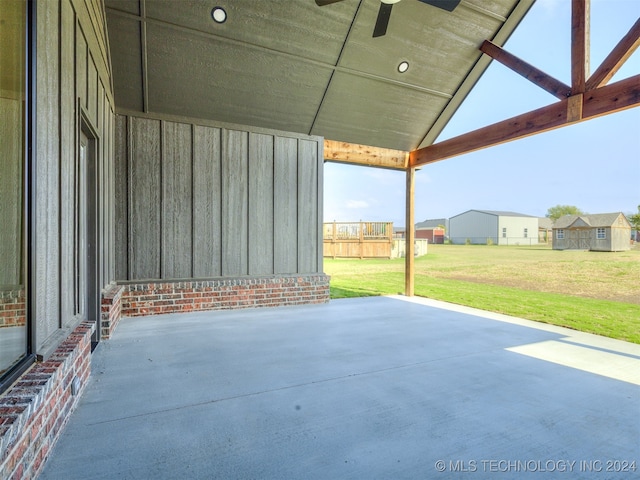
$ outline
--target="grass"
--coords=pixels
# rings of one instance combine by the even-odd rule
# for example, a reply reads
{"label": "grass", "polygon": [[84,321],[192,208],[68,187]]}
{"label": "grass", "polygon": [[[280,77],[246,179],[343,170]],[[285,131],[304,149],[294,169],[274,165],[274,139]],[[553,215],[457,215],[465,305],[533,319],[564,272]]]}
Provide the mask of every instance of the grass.
{"label": "grass", "polygon": [[[415,259],[415,294],[421,296],[561,326],[640,344],[640,248],[625,252],[607,253],[572,251],[554,251],[547,247],[515,247],[430,245],[428,255]],[[344,259],[325,259],[325,272],[331,276],[331,297],[338,298],[402,293],[404,289],[404,259],[372,259],[366,260]]]}

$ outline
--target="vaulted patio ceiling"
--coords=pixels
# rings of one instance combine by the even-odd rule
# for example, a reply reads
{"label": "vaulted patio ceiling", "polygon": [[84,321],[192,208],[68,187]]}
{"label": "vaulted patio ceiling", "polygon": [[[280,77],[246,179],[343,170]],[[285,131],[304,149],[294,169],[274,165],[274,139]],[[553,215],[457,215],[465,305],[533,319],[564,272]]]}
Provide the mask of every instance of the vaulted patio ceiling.
{"label": "vaulted patio ceiling", "polygon": [[[386,36],[372,38],[380,0],[346,0],[320,7],[312,0],[253,1],[249,0],[106,0],[107,21],[113,68],[116,106],[120,110],[176,115],[322,136],[332,143],[334,155],[343,142],[360,146],[358,159],[352,150],[339,156],[342,161],[350,155],[356,162],[403,168],[407,166],[408,152],[432,144],[491,60],[479,50],[485,39],[502,46],[531,6],[534,0],[462,0],[452,13],[415,0],[404,0],[394,6]],[[222,6],[228,17],[221,25],[212,20],[212,8]],[[410,64],[405,74],[397,69],[402,60]],[[381,147],[388,150],[369,150],[361,146]]]}

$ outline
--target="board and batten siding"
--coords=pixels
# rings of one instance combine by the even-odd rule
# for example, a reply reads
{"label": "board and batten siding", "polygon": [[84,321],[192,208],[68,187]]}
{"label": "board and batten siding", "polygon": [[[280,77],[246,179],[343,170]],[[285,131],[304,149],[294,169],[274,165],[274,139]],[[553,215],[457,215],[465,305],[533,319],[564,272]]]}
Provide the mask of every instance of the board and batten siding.
{"label": "board and batten siding", "polygon": [[36,173],[34,205],[35,212],[32,286],[36,335],[36,353],[46,355],[81,319],[74,315],[75,250],[74,235],[77,215],[75,198],[77,194],[79,132],[82,123],[94,133],[96,149],[96,173],[98,177],[98,236],[99,240],[98,263],[98,281],[103,288],[114,279],[113,223],[114,219],[114,183],[113,154],[114,102],[103,5],[100,0],[61,0],[36,2],[37,40],[36,63]]}
{"label": "board and batten siding", "polygon": [[159,280],[322,273],[322,245],[321,241],[323,146],[322,138],[228,126],[188,119],[122,113],[115,118],[116,230],[116,280]]}

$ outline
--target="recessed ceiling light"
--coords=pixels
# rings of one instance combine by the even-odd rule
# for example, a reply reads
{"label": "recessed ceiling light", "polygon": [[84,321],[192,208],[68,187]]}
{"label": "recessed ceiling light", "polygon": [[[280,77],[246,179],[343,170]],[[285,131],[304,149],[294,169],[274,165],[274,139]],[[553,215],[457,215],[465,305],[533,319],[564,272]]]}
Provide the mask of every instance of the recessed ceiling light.
{"label": "recessed ceiling light", "polygon": [[227,14],[224,8],[217,6],[212,9],[211,14],[213,20],[217,23],[221,24],[225,22],[227,18]]}
{"label": "recessed ceiling light", "polygon": [[406,61],[402,61],[398,66],[397,68],[400,73],[405,73],[409,68],[409,63]]}

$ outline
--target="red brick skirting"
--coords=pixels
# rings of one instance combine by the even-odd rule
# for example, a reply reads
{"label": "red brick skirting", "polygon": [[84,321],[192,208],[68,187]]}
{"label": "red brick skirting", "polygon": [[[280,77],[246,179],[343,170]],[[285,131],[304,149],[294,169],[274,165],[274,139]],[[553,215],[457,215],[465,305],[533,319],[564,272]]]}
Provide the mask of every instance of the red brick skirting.
{"label": "red brick skirting", "polygon": [[[46,361],[34,365],[6,392],[0,398],[0,478],[13,480],[32,478],[36,477],[80,398],[90,374],[91,335],[94,327],[94,323],[81,323]],[[72,395],[72,385],[77,377],[77,389]]]}
{"label": "red brick skirting", "polygon": [[117,326],[122,315],[122,297],[126,287],[120,285],[112,284],[103,291],[101,302],[101,339],[109,339]]}
{"label": "red brick skirting", "polygon": [[329,276],[322,274],[311,274],[302,276],[285,276],[224,278],[204,280],[125,282],[108,286],[103,293],[101,303],[101,339],[110,339],[121,317],[131,317],[157,314],[258,307],[269,307],[323,303],[329,302]]}
{"label": "red brick skirting", "polygon": [[16,290],[0,291],[0,328],[7,327],[23,326],[26,325],[25,294],[24,289],[18,289]]}
{"label": "red brick skirting", "polygon": [[121,300],[121,315],[127,317],[169,313],[259,307],[269,307],[324,303],[329,302],[329,276],[322,274],[299,276],[245,277],[190,281],[131,283],[125,284]]}

